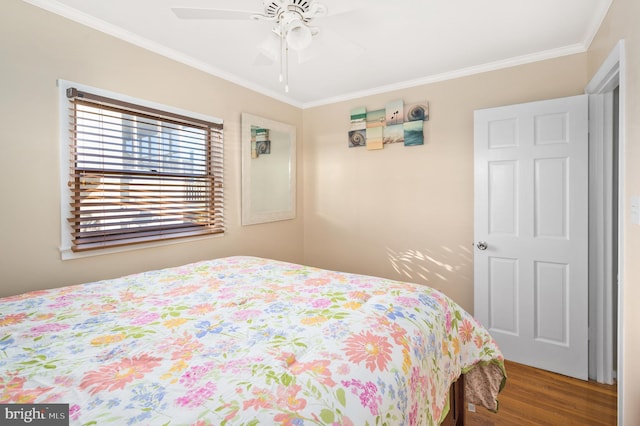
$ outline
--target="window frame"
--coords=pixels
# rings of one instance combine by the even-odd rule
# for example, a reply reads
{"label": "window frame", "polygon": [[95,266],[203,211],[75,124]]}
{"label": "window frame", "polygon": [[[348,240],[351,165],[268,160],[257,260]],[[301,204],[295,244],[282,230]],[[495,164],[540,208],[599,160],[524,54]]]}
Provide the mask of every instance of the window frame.
{"label": "window frame", "polygon": [[[107,247],[73,252],[72,227],[68,219],[73,217],[69,206],[73,193],[69,185],[71,157],[70,143],[71,127],[71,120],[69,119],[70,101],[67,95],[67,89],[74,88],[80,91],[101,97],[111,98],[120,102],[191,118],[198,121],[204,121],[223,127],[223,120],[221,119],[141,99],[61,79],[57,81],[58,89],[59,113],[59,145],[60,207],[61,241],[59,249],[63,260],[121,252],[175,244],[225,236],[224,219],[224,193],[221,197],[222,205],[211,206],[220,211],[222,218],[222,232],[204,234],[192,236],[181,236],[172,238]],[[225,141],[221,140],[219,158],[224,161],[222,147]],[[224,163],[221,167],[224,173]],[[209,147],[212,151],[215,147]],[[221,130],[221,139],[223,135]]]}

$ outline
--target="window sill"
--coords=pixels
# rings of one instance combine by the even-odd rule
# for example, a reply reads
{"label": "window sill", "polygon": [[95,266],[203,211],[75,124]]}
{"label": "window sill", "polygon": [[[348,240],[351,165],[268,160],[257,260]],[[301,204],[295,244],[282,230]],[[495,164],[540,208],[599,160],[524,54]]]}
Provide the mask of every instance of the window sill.
{"label": "window sill", "polygon": [[127,246],[114,247],[77,252],[72,251],[70,247],[60,247],[61,258],[63,261],[91,257],[141,250],[146,249],[199,241],[214,238],[224,237],[225,233],[219,233],[217,234],[210,234],[191,237],[179,238],[167,240],[136,244],[126,245]]}

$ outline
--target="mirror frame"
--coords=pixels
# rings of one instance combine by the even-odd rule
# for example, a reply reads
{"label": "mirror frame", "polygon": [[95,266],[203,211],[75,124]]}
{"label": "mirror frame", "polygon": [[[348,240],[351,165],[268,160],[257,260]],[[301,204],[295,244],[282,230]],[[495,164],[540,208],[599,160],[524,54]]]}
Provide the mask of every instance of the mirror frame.
{"label": "mirror frame", "polygon": [[[241,134],[242,182],[242,225],[250,225],[292,219],[296,217],[296,131],[295,126],[247,113],[242,113],[241,122],[242,130]],[[260,127],[287,134],[290,139],[290,153],[289,162],[290,166],[289,181],[289,202],[290,208],[287,210],[282,210],[266,213],[255,213],[251,211],[251,185],[252,179],[251,160],[251,126]]]}

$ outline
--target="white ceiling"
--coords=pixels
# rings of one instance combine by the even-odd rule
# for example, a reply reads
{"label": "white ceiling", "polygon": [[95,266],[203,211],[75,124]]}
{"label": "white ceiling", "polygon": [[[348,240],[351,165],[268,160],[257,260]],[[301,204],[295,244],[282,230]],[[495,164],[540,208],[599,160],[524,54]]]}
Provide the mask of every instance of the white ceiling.
{"label": "white ceiling", "polygon": [[262,0],[24,0],[30,3],[233,82],[303,108],[494,69],[586,51],[613,0],[318,0],[328,7],[329,14],[311,21],[321,31],[303,53],[292,52],[289,61],[289,92],[285,93],[283,85],[279,82],[280,64],[260,53],[259,46],[270,38],[278,48],[277,36],[271,33],[272,22],[249,20],[187,20],[178,18],[171,8],[209,8],[263,12]]}

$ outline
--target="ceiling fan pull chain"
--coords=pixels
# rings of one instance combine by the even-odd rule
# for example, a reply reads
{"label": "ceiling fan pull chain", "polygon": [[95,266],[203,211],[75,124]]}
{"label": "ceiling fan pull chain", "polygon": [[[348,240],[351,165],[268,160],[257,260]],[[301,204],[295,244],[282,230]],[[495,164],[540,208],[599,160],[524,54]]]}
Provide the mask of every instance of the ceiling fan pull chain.
{"label": "ceiling fan pull chain", "polygon": [[279,79],[280,83],[284,83],[284,67],[285,47],[286,41],[281,31],[279,35],[280,39],[280,72]]}
{"label": "ceiling fan pull chain", "polygon": [[288,43],[285,43],[285,93],[288,93],[289,91],[289,87],[288,82],[289,78],[288,73]]}

